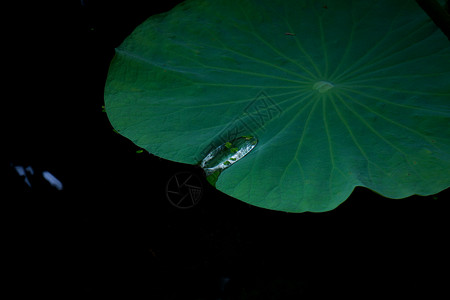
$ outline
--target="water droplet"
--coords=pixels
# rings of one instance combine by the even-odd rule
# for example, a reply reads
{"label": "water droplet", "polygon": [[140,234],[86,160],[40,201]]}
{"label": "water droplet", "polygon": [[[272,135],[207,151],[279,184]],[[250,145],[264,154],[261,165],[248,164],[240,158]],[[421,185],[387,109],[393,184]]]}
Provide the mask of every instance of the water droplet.
{"label": "water droplet", "polygon": [[330,89],[334,87],[334,84],[330,83],[332,82],[324,81],[318,81],[313,85],[313,89],[318,90],[319,93],[324,93],[328,91]]}
{"label": "water droplet", "polygon": [[222,171],[227,168],[241,159],[251,151],[256,145],[258,141],[255,136],[243,136],[230,141],[226,142],[213,150],[206,155],[204,159],[200,162],[200,166],[204,169],[207,177],[218,171]]}

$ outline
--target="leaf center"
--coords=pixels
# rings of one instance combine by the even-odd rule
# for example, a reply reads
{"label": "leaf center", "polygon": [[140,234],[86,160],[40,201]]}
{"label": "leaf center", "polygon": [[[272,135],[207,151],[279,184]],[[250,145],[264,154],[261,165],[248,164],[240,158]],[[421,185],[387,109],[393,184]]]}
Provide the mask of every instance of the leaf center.
{"label": "leaf center", "polygon": [[334,87],[334,84],[330,83],[332,82],[324,81],[318,81],[313,85],[313,89],[317,90],[320,93],[324,93],[328,91],[329,90]]}

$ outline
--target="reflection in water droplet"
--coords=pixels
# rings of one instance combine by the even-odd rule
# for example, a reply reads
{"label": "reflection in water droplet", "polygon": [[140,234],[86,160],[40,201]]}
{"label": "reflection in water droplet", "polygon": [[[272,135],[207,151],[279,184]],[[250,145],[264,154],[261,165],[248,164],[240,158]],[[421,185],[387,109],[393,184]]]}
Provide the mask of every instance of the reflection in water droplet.
{"label": "reflection in water droplet", "polygon": [[218,171],[222,171],[238,161],[251,151],[256,145],[258,141],[255,136],[244,136],[235,139],[231,141],[225,143],[216,148],[207,154],[204,159],[200,162],[200,166],[204,169],[207,177]]}

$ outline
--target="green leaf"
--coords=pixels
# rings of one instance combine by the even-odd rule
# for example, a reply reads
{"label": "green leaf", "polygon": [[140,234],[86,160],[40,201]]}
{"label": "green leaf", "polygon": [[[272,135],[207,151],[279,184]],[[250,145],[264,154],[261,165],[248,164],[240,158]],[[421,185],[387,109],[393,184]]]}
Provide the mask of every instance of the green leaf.
{"label": "green leaf", "polygon": [[356,186],[367,187],[389,198],[402,198],[414,194],[427,195],[434,194],[450,186],[450,42],[414,1],[367,0],[363,1],[337,0],[333,1],[267,0],[250,1],[226,0],[219,1],[193,0],[182,3],[169,12],[151,17],[137,28],[118,48],[111,64],[105,90],[105,105],[107,114],[114,128],[137,145],[158,156],[182,163],[197,164],[215,149],[240,137],[254,137],[258,144],[241,159],[215,173],[213,181],[218,189],[238,199],[260,207],[291,212],[324,211],[333,209],[345,200]]}
{"label": "green leaf", "polygon": [[[251,151],[254,149],[257,143],[257,139],[253,137],[250,139],[245,137],[238,137],[231,142],[227,142],[213,149],[197,164],[205,170],[206,177],[217,170],[221,170],[222,171],[230,166],[247,155]],[[230,145],[236,146],[230,149]]]}

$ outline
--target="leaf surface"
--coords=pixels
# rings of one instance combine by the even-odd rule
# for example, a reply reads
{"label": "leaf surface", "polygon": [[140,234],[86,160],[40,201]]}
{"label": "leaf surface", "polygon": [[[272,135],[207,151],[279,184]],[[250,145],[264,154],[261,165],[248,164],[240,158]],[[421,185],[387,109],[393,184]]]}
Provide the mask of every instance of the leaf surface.
{"label": "leaf surface", "polygon": [[182,3],[169,12],[151,17],[137,28],[118,48],[111,64],[105,89],[105,108],[112,125],[118,132],[149,152],[166,159],[189,164],[199,164],[205,156],[216,148],[239,137],[254,136],[259,142],[252,151],[221,173],[216,183],[218,189],[238,199],[260,207],[291,212],[324,211],[333,209],[345,200],[356,186],[364,186],[390,198],[402,198],[414,194],[427,195],[437,193],[450,185],[450,42],[414,1],[351,1],[347,0],[331,1],[281,1],[193,0]]}

